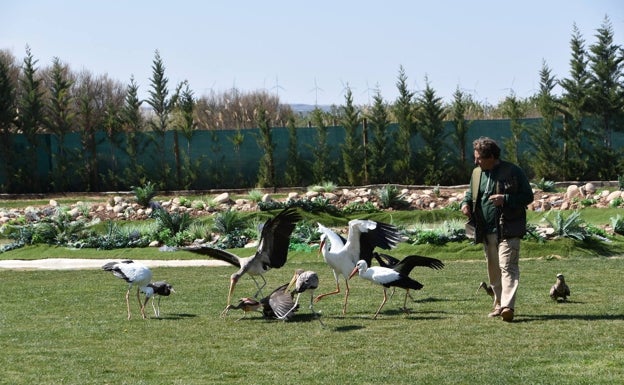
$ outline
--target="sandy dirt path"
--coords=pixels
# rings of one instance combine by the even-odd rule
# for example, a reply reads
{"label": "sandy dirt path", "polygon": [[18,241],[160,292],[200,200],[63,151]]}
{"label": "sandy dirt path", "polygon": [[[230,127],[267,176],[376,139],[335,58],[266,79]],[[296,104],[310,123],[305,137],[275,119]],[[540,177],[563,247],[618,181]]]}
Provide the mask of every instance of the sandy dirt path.
{"label": "sandy dirt path", "polygon": [[[80,259],[58,258],[48,258],[50,259],[28,260],[0,260],[0,269],[25,270],[70,270],[93,269],[99,269],[106,263],[113,261],[119,261],[119,259]],[[211,267],[216,266],[232,266],[225,262],[217,260],[141,260],[139,261],[149,267],[182,267],[205,266]]]}

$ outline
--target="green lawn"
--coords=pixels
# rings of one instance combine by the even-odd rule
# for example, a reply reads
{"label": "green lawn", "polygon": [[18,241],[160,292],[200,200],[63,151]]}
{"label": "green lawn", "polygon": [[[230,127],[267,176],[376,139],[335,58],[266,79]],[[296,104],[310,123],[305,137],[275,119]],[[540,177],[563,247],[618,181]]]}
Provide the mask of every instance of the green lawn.
{"label": "green lawn", "polygon": [[[624,288],[620,282],[624,259],[601,257],[531,258],[521,260],[522,277],[515,321],[510,324],[486,317],[492,303],[482,291],[475,293],[478,283],[487,277],[483,259],[442,258],[448,264],[443,271],[416,268],[411,275],[426,285],[423,290],[415,293],[410,315],[399,311],[404,295],[399,290],[375,321],[371,319],[382,298],[382,288],[354,276],[347,317],[341,316],[342,295],[325,298],[315,306],[321,313],[324,326],[311,316],[305,304],[292,322],[264,321],[258,313],[238,321],[243,312],[232,312],[226,320],[218,317],[225,304],[231,267],[199,268],[154,268],[154,279],[164,279],[174,284],[177,293],[161,301],[161,319],[140,320],[135,302],[131,321],[126,320],[124,282],[103,271],[0,271],[0,342],[2,351],[0,384],[303,384],[381,384],[614,384],[624,379]],[[296,267],[318,271],[321,283],[318,293],[334,289],[331,271],[317,254],[300,252],[292,254],[284,268],[270,271],[266,276],[269,290],[288,281]],[[568,303],[554,303],[547,294],[558,272],[565,274],[573,292]],[[235,297],[252,295],[255,286],[249,277],[243,277],[236,288]]]}

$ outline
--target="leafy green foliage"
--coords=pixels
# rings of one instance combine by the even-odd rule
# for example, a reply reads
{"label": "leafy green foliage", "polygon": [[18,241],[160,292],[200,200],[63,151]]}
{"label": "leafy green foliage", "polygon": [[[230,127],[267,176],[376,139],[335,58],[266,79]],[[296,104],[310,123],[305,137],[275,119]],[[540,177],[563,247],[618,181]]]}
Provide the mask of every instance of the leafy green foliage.
{"label": "leafy green foliage", "polygon": [[395,185],[386,185],[375,192],[380,199],[381,207],[385,209],[388,208],[400,209],[409,206],[408,202],[403,198],[403,195]]}
{"label": "leafy green foliage", "polygon": [[155,185],[149,181],[141,186],[133,186],[132,189],[138,204],[144,207],[148,207],[153,198],[156,196],[157,192]]}
{"label": "leafy green foliage", "polygon": [[228,234],[241,229],[245,227],[245,221],[242,217],[239,212],[232,210],[226,210],[215,215],[213,227],[214,231],[221,234]]}
{"label": "leafy green foliage", "polygon": [[534,187],[544,192],[553,192],[557,189],[555,187],[555,182],[550,180],[546,180],[542,177],[540,180],[534,183],[532,183],[533,187]]}
{"label": "leafy green foliage", "polygon": [[609,204],[610,207],[615,208],[619,207],[624,205],[624,198],[620,197],[616,197],[618,198],[613,199]]}
{"label": "leafy green foliage", "polygon": [[185,232],[189,227],[193,221],[189,214],[186,212],[169,212],[163,209],[157,209],[153,211],[152,215],[156,220],[157,227],[156,232],[156,239],[161,242],[171,246],[179,245],[187,241]]}
{"label": "leafy green foliage", "polygon": [[347,215],[357,213],[372,213],[380,211],[372,202],[368,201],[366,202],[352,202],[343,207],[342,212]]}
{"label": "leafy green foliage", "polygon": [[91,236],[77,242],[77,246],[82,248],[86,247],[91,248],[95,248],[101,250],[108,250],[124,248],[145,247],[149,245],[150,241],[149,237],[141,233],[141,231],[137,229],[132,229],[128,230],[129,227],[123,227],[113,221],[108,221],[105,232],[102,234],[94,234]]}
{"label": "leafy green foliage", "polygon": [[575,211],[566,217],[561,211],[556,211],[555,217],[552,221],[546,216],[543,218],[554,230],[557,236],[575,239],[581,241],[585,240],[588,235],[585,226],[585,222],[581,219],[581,215],[580,211]]}
{"label": "leafy green foliage", "polygon": [[264,195],[262,191],[257,189],[253,189],[248,192],[249,199],[253,202],[257,203],[261,201],[263,196]]}
{"label": "leafy green foliage", "polygon": [[268,211],[290,207],[298,207],[307,212],[314,213],[318,213],[323,212],[337,215],[340,211],[336,206],[332,205],[328,199],[321,196],[319,196],[313,199],[304,199],[292,200],[285,202],[269,201],[271,202],[259,202],[258,207],[263,211]]}
{"label": "leafy green foliage", "polygon": [[611,222],[611,226],[614,232],[621,235],[624,235],[624,218],[618,214],[617,216],[613,217],[610,218]]}

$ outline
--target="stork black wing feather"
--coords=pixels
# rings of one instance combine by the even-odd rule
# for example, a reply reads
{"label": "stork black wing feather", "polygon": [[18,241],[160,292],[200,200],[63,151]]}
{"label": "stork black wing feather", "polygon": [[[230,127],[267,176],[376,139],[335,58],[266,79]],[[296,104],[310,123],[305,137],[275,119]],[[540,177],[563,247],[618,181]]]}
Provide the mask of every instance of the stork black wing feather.
{"label": "stork black wing feather", "polygon": [[264,225],[262,231],[258,250],[256,254],[260,254],[265,258],[268,265],[273,268],[280,268],[285,264],[287,257],[290,241],[290,237],[298,221],[302,219],[301,215],[297,212],[295,208],[291,207],[283,210],[275,217],[267,220]]}
{"label": "stork black wing feather", "polygon": [[392,268],[396,271],[405,276],[408,276],[411,271],[414,267],[419,266],[428,267],[434,269],[441,269],[444,267],[444,263],[438,259],[416,255],[409,255],[403,259],[396,265]]}
{"label": "stork black wing feather", "polygon": [[376,229],[366,232],[362,232],[360,236],[360,258],[366,261],[369,266],[371,265],[373,256],[373,250],[377,247],[387,250],[394,248],[401,241],[401,237],[397,227],[383,222],[376,222]]}
{"label": "stork black wing feather", "polygon": [[216,259],[224,261],[233,265],[240,268],[240,262],[238,256],[228,251],[224,250],[203,245],[199,246],[194,246],[184,247],[180,249],[203,255],[206,255]]}
{"label": "stork black wing feather", "polygon": [[424,285],[417,281],[407,276],[401,276],[400,278],[390,283],[382,285],[389,288],[390,287],[399,287],[405,289],[409,289],[418,290],[423,289]]}
{"label": "stork black wing feather", "polygon": [[373,258],[377,260],[380,266],[384,267],[388,267],[390,268],[396,265],[400,262],[400,260],[390,255],[376,252],[373,252]]}

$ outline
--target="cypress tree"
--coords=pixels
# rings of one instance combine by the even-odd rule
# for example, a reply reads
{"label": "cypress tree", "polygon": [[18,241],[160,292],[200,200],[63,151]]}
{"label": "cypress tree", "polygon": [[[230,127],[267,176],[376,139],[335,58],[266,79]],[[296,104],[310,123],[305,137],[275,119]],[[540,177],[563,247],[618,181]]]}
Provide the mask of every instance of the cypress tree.
{"label": "cypress tree", "polygon": [[287,157],[285,173],[285,184],[288,186],[300,186],[302,182],[302,178],[299,153],[298,148],[298,143],[297,130],[294,116],[290,115],[287,122],[287,127],[289,138],[287,153]]}
{"label": "cypress tree", "polygon": [[169,187],[171,184],[169,177],[171,169],[167,161],[165,146],[165,134],[169,127],[169,122],[171,110],[171,102],[168,96],[169,92],[168,87],[168,80],[165,76],[165,67],[158,50],[156,50],[152,66],[152,76],[150,79],[150,84],[149,97],[146,102],[151,106],[155,114],[154,119],[149,121],[149,126],[156,135],[156,139],[155,164],[159,165],[158,169],[160,182],[161,186]]}
{"label": "cypress tree", "polygon": [[368,153],[367,166],[369,178],[371,183],[388,183],[393,180],[390,174],[391,166],[393,162],[393,153],[390,149],[390,135],[388,130],[390,122],[386,106],[379,90],[377,90],[373,98],[373,105],[370,113],[368,117],[370,133],[369,137],[367,155]]}
{"label": "cypress tree", "polygon": [[55,191],[66,191],[70,185],[72,173],[68,172],[71,166],[71,162],[70,155],[66,149],[65,136],[72,131],[75,116],[73,95],[71,91],[74,82],[69,77],[68,68],[62,64],[58,58],[54,58],[52,67],[49,76],[49,97],[47,100],[45,121],[47,129],[53,134],[57,142],[57,152],[51,155],[55,162],[55,167],[52,168],[52,181]]}
{"label": "cypress tree", "polygon": [[0,56],[0,171],[3,175],[4,185],[0,185],[0,191],[7,192],[12,192],[14,187],[14,169],[15,165],[14,160],[17,155],[13,146],[12,134],[15,129],[14,125],[16,118],[16,91],[15,86],[11,80],[9,58],[4,56]]}
{"label": "cypress tree", "polygon": [[415,129],[413,106],[413,98],[414,94],[408,90],[407,79],[404,68],[400,66],[398,78],[396,85],[399,92],[399,95],[393,106],[393,110],[397,123],[397,130],[394,142],[396,147],[396,156],[394,159],[393,172],[399,182],[405,184],[412,184],[413,181],[411,139],[414,133]]}
{"label": "cypress tree", "polygon": [[272,140],[272,129],[267,112],[261,104],[257,109],[257,116],[256,121],[259,128],[259,134],[257,138],[258,144],[262,151],[262,156],[260,160],[258,178],[258,187],[276,187],[275,178],[274,149],[275,147]]}
{"label": "cypress tree", "polygon": [[358,136],[359,116],[359,112],[353,104],[353,98],[351,89],[347,87],[345,98],[345,105],[342,109],[342,125],[345,130],[345,141],[341,147],[342,151],[342,156],[344,167],[345,178],[348,185],[355,186],[361,184],[364,171],[363,166],[364,165],[363,146]]}
{"label": "cypress tree", "polygon": [[424,142],[424,146],[419,155],[421,162],[423,171],[423,180],[426,185],[437,185],[443,182],[444,174],[447,169],[446,163],[449,156],[448,151],[444,144],[446,134],[444,131],[444,120],[445,114],[441,98],[436,95],[435,91],[426,78],[426,86],[422,96],[417,99],[417,104],[418,108],[416,114],[417,125],[418,131],[422,137]]}
{"label": "cypress tree", "polygon": [[43,88],[41,80],[37,73],[37,69],[36,65],[38,61],[33,57],[30,47],[26,47],[26,55],[23,62],[22,75],[20,79],[20,92],[18,100],[19,109],[18,122],[19,128],[24,135],[27,141],[27,146],[25,160],[17,171],[18,179],[17,184],[29,189],[31,191],[41,192],[41,181],[38,177],[38,169],[37,152],[40,146],[38,134],[44,126],[44,109]]}
{"label": "cypress tree", "polygon": [[539,92],[536,99],[537,107],[542,119],[537,125],[529,128],[531,141],[530,139],[529,143],[532,149],[532,156],[530,159],[529,164],[536,178],[543,178],[547,180],[556,180],[561,174],[561,145],[559,142],[560,132],[557,128],[557,99],[553,94],[553,90],[557,83],[556,79],[551,75],[551,71],[544,60],[540,73],[540,79]]}

